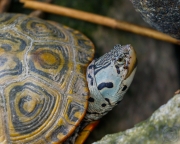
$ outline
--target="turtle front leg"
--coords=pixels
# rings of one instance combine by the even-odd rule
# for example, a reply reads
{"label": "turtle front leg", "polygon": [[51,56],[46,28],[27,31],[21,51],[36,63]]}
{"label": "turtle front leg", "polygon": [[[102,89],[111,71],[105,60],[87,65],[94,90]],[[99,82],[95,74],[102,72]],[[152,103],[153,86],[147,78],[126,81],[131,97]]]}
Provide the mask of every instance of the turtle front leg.
{"label": "turtle front leg", "polygon": [[98,125],[99,121],[93,121],[89,123],[78,135],[77,139],[75,140],[75,144],[83,144],[87,138],[97,125]]}

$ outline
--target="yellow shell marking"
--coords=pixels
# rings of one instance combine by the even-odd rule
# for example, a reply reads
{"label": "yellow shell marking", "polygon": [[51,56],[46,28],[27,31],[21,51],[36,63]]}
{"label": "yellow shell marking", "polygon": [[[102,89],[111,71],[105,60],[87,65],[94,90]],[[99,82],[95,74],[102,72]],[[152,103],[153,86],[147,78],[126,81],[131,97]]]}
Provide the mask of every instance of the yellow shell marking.
{"label": "yellow shell marking", "polygon": [[39,58],[40,56],[40,60],[44,61],[42,62],[49,64],[47,65],[52,65],[56,63],[57,60],[52,54],[48,53],[42,53],[44,54],[40,54]]}

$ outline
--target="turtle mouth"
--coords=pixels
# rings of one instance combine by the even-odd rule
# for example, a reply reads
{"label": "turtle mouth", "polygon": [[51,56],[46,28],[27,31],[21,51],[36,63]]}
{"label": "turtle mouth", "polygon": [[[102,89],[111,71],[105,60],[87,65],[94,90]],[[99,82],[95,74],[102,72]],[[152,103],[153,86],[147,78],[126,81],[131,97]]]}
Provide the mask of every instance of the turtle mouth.
{"label": "turtle mouth", "polygon": [[127,73],[125,79],[129,77],[133,71],[137,66],[137,60],[136,53],[134,49],[130,44],[128,49],[129,51],[129,60],[126,60],[126,63],[124,64],[124,68],[127,69]]}

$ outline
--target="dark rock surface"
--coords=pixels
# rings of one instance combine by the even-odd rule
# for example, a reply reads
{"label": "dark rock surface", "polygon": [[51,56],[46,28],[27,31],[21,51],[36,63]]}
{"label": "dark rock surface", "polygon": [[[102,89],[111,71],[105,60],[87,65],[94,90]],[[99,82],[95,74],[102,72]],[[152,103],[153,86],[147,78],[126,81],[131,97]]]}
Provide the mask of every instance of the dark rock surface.
{"label": "dark rock surface", "polygon": [[140,12],[144,20],[150,24],[153,27],[159,30],[160,31],[170,35],[175,38],[180,39],[180,1],[178,0],[130,0],[134,4],[134,8],[135,6],[137,12]]}

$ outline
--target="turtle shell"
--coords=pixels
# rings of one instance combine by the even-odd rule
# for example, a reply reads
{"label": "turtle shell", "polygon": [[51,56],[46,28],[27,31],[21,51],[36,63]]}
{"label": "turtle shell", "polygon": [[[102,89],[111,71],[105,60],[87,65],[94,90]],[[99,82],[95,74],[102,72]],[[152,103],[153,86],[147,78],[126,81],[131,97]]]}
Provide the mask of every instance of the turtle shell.
{"label": "turtle shell", "polygon": [[81,33],[65,26],[60,25],[24,15],[18,14],[0,14],[0,143],[27,144],[61,143],[65,140],[72,134],[83,118],[86,112],[89,93],[85,75],[87,66],[92,60],[94,53],[94,47],[91,41]]}

